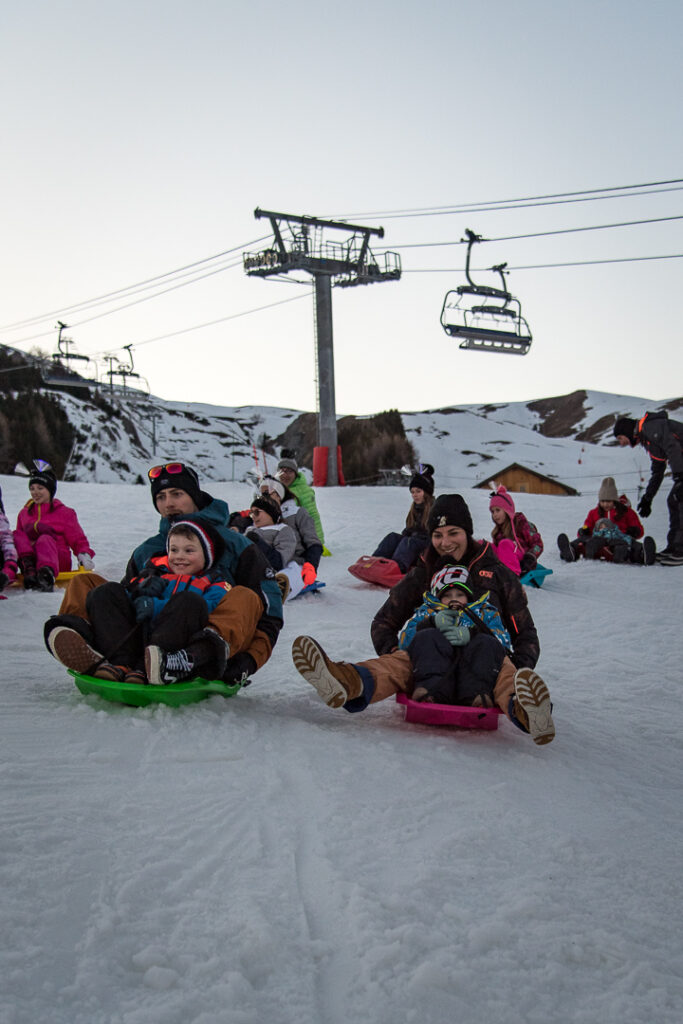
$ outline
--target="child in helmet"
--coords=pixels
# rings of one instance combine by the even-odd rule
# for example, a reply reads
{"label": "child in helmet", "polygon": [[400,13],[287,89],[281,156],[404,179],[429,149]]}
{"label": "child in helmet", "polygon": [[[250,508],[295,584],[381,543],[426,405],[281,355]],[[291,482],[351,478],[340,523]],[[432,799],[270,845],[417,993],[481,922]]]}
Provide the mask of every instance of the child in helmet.
{"label": "child in helmet", "polygon": [[52,592],[57,573],[72,570],[72,552],[76,557],[79,565],[90,571],[94,566],[93,559],[95,552],[91,547],[74,511],[55,498],[57,483],[55,472],[49,464],[42,460],[35,460],[29,479],[30,499],[19,514],[13,537],[25,588]]}
{"label": "child in helmet", "polygon": [[473,602],[468,570],[465,566],[447,564],[434,574],[422,604],[404,627],[399,637],[399,649],[406,650],[411,660],[414,684],[412,699],[437,703],[493,707],[492,693],[495,682],[511,644],[510,637],[488,592]]}

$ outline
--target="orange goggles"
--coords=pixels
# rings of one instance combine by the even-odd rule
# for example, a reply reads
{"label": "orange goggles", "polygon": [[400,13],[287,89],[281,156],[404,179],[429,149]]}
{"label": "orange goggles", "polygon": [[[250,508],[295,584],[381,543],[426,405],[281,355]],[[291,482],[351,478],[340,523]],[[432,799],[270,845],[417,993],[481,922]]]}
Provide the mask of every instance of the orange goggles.
{"label": "orange goggles", "polygon": [[155,466],[149,469],[148,474],[148,478],[152,480],[156,479],[164,473],[168,473],[170,475],[180,474],[184,472],[185,468],[184,464],[177,462]]}

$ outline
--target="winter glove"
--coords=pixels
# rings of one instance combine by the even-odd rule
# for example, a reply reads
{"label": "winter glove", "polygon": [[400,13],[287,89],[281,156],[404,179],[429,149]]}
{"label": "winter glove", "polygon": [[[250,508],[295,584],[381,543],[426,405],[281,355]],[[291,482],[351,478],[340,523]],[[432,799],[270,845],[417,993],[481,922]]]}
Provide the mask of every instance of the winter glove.
{"label": "winter glove", "polygon": [[638,513],[644,518],[650,517],[651,509],[651,499],[647,495],[643,495],[643,496],[638,503],[637,508]]}
{"label": "winter glove", "polygon": [[454,646],[463,646],[468,643],[470,637],[470,633],[467,626],[458,625],[456,621],[459,613],[448,610],[444,610],[437,613],[434,617],[434,621],[436,628],[440,630],[448,641]]}
{"label": "winter glove", "polygon": [[166,586],[166,582],[159,576],[154,575],[140,580],[135,588],[135,592],[141,596],[155,597],[159,597],[163,596]]}
{"label": "winter glove", "polygon": [[133,602],[133,607],[135,612],[136,622],[141,623],[152,619],[154,612],[154,597],[143,595],[137,597]]}
{"label": "winter glove", "polygon": [[9,578],[6,573],[0,571],[0,591],[2,591],[10,582]]}
{"label": "winter glove", "polygon": [[626,531],[627,535],[637,540],[640,530],[634,526],[630,526]]}
{"label": "winter glove", "polygon": [[313,565],[309,562],[305,562],[302,567],[301,572],[301,576],[305,586],[307,586],[315,582],[317,577],[316,571]]}
{"label": "winter glove", "polygon": [[77,560],[80,566],[84,569],[90,571],[94,570],[94,562],[91,556],[85,552],[83,552],[77,555]]}
{"label": "winter glove", "polygon": [[586,527],[581,527],[578,531],[577,536],[582,539],[585,539],[591,536],[591,531]]}
{"label": "winter glove", "polygon": [[256,663],[253,657],[249,654],[245,652],[239,652],[228,659],[225,670],[223,674],[223,681],[227,683],[240,683],[246,686],[249,677],[255,673],[257,669]]}

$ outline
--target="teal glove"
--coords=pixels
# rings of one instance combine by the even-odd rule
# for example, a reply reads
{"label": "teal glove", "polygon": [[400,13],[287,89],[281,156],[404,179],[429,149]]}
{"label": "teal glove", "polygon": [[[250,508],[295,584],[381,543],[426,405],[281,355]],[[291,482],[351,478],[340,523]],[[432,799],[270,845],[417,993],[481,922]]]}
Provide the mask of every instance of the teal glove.
{"label": "teal glove", "polygon": [[468,643],[470,637],[470,633],[467,626],[456,624],[459,617],[459,612],[448,610],[443,610],[436,613],[434,617],[434,623],[437,629],[439,629],[450,643],[454,646],[463,646]]}

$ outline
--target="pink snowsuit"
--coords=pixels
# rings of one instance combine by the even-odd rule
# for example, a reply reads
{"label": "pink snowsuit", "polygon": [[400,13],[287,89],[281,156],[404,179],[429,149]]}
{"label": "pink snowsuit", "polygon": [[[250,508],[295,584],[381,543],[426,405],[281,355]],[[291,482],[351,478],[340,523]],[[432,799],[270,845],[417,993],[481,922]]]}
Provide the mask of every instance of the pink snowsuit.
{"label": "pink snowsuit", "polygon": [[52,569],[56,576],[59,572],[70,571],[72,563],[71,550],[77,556],[83,553],[93,557],[95,553],[91,548],[74,511],[55,498],[48,503],[38,505],[31,498],[20,512],[13,536],[19,560],[28,556],[35,556],[37,570],[44,566]]}
{"label": "pink snowsuit", "polygon": [[[523,513],[516,512],[513,500],[508,491],[501,485],[491,497],[489,508],[499,507],[505,512],[511,525],[512,538],[503,537],[501,526],[495,526],[492,532],[492,545],[499,560],[519,576],[529,568],[535,566],[539,557],[543,550],[543,542],[535,525],[527,520]],[[526,561],[523,568],[522,560]]]}
{"label": "pink snowsuit", "polygon": [[0,502],[0,571],[4,572],[10,583],[15,579],[17,571],[17,554],[10,525]]}

